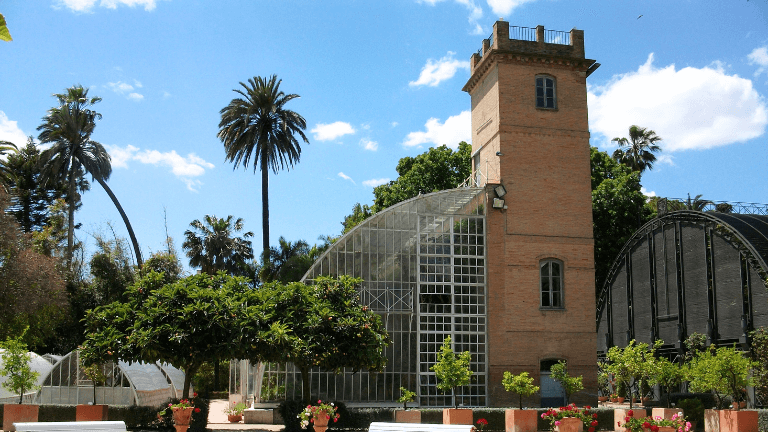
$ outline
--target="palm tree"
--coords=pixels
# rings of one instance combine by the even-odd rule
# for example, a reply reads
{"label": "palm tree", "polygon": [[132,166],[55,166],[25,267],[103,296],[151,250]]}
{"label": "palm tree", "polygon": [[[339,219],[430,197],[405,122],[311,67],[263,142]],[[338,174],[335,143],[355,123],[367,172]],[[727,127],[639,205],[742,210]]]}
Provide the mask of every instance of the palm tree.
{"label": "palm tree", "polygon": [[182,245],[184,249],[192,267],[200,267],[202,272],[213,275],[218,271],[225,271],[230,274],[240,274],[246,261],[253,258],[253,253],[251,242],[246,238],[253,237],[253,232],[245,232],[242,238],[233,235],[243,229],[243,219],[239,218],[233,222],[232,214],[225,218],[217,218],[216,216],[206,215],[203,222],[196,219],[189,225],[195,230],[186,230],[185,235],[185,240]]}
{"label": "palm tree", "polygon": [[259,279],[263,282],[279,281],[283,283],[294,282],[299,281],[304,274],[311,266],[314,260],[310,256],[310,249],[307,242],[303,240],[292,242],[286,240],[282,235],[279,239],[279,246],[270,248],[266,258],[263,258],[263,263],[259,273]]}
{"label": "palm tree", "polygon": [[297,136],[301,137],[305,143],[310,143],[303,131],[306,127],[306,120],[294,111],[285,109],[286,103],[300,96],[293,94],[286,94],[279,90],[280,82],[275,74],[268,78],[256,77],[249,79],[247,84],[240,81],[241,89],[232,90],[241,95],[234,99],[220,111],[221,119],[217,135],[224,145],[227,161],[233,162],[236,168],[241,164],[246,170],[253,157],[253,168],[255,173],[258,164],[262,179],[262,196],[263,254],[269,253],[269,222],[268,171],[270,167],[276,174],[278,169],[289,168],[300,159],[301,149]]}
{"label": "palm tree", "polygon": [[7,164],[7,158],[2,157],[8,154],[13,154],[18,152],[18,147],[14,144],[10,142],[0,140],[0,181],[4,184],[8,182],[12,178],[12,173]]}
{"label": "palm tree", "polygon": [[711,200],[702,199],[702,194],[696,195],[692,201],[689,193],[687,200],[685,203],[685,209],[689,210],[698,211],[704,211],[708,205],[713,204]]}
{"label": "palm tree", "polygon": [[622,137],[618,137],[611,140],[620,146],[613,154],[613,159],[620,163],[627,165],[634,171],[641,173],[646,170],[651,170],[656,158],[653,153],[661,151],[661,149],[656,143],[663,140],[654,131],[634,125],[629,128],[629,139]]}
{"label": "palm tree", "polygon": [[41,143],[52,143],[51,147],[40,154],[40,162],[44,176],[49,181],[62,181],[68,184],[68,211],[67,268],[71,268],[74,239],[74,216],[76,195],[79,173],[88,173],[104,188],[123,219],[131,239],[139,268],[142,266],[141,252],[131,225],[121,205],[106,183],[111,173],[111,159],[105,148],[98,142],[91,140],[96,120],[102,117],[91,107],[102,100],[98,97],[88,98],[88,89],[76,84],[63,94],[54,94],[61,105],[50,109],[37,130],[41,131],[38,137]]}

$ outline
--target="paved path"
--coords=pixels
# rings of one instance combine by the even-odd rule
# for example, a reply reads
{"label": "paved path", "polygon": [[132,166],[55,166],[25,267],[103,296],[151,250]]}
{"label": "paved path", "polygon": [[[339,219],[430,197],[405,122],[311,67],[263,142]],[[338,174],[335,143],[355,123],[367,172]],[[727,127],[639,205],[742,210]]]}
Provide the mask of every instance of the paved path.
{"label": "paved path", "polygon": [[211,431],[233,431],[270,432],[282,431],[285,427],[282,425],[252,424],[244,424],[242,421],[238,423],[230,423],[227,419],[227,414],[223,412],[228,406],[228,401],[223,399],[215,399],[210,401],[209,409],[208,424],[207,429]]}

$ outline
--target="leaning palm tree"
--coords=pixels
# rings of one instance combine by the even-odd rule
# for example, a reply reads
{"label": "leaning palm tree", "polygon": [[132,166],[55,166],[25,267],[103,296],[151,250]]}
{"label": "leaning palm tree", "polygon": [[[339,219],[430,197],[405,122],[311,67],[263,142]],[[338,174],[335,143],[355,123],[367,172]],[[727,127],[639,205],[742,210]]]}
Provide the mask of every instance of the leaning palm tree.
{"label": "leaning palm tree", "polygon": [[283,168],[289,168],[300,159],[301,149],[297,136],[301,137],[305,143],[310,143],[303,131],[306,127],[306,120],[294,111],[285,109],[286,103],[300,96],[293,94],[286,94],[279,90],[280,82],[275,74],[268,78],[256,77],[249,79],[247,84],[240,81],[241,89],[232,90],[241,95],[234,99],[220,111],[221,119],[217,136],[224,145],[227,161],[233,162],[236,168],[241,164],[246,170],[252,158],[254,173],[257,169],[261,171],[262,200],[263,254],[269,253],[269,215],[268,170],[272,169],[274,173]]}
{"label": "leaning palm tree", "polygon": [[253,259],[253,253],[251,242],[248,238],[253,236],[253,232],[245,232],[242,237],[236,237],[234,234],[243,230],[243,219],[239,218],[234,221],[231,215],[226,218],[219,218],[207,214],[202,221],[196,219],[189,225],[194,229],[185,231],[185,240],[181,245],[190,261],[190,266],[201,268],[202,272],[213,275],[218,271],[224,271],[230,274],[240,274],[247,260]]}
{"label": "leaning palm tree", "polygon": [[634,171],[641,173],[646,170],[651,170],[656,159],[656,157],[653,153],[661,151],[661,148],[656,144],[663,139],[652,130],[634,125],[629,128],[629,139],[622,137],[618,137],[611,140],[620,146],[613,154],[613,159],[629,167]]}
{"label": "leaning palm tree", "polygon": [[91,108],[102,99],[98,97],[88,98],[88,89],[78,85],[67,89],[65,94],[54,94],[61,105],[51,108],[43,119],[43,124],[37,128],[40,132],[38,138],[42,144],[49,143],[53,146],[42,152],[39,158],[45,180],[66,182],[68,189],[67,199],[68,203],[67,268],[71,268],[74,240],[74,216],[76,196],[76,187],[81,173],[87,173],[102,186],[116,207],[121,216],[130,236],[136,256],[138,267],[142,266],[141,252],[131,225],[121,205],[106,183],[111,174],[111,158],[103,145],[91,139],[96,120],[101,118],[101,114]]}

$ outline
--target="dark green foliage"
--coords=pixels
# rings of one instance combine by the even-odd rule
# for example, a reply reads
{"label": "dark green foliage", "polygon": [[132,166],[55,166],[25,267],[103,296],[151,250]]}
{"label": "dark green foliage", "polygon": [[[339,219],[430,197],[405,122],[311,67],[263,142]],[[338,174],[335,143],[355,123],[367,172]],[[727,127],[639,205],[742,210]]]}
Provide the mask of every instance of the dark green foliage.
{"label": "dark green foliage", "polygon": [[683,410],[686,417],[688,421],[695,422],[699,425],[704,425],[704,406],[701,400],[694,398],[688,398],[686,399],[682,399],[677,401],[675,407]]}
{"label": "dark green foliage", "polygon": [[399,176],[396,180],[374,188],[374,204],[371,210],[375,213],[393,205],[419,195],[457,187],[471,175],[471,146],[465,142],[461,142],[455,152],[446,146],[434,147],[415,157],[405,157],[400,159],[396,169]]}
{"label": "dark green foliage", "polygon": [[605,153],[591,147],[591,171],[594,238],[596,295],[600,292],[612,264],[624,245],[634,232],[655,215],[651,207],[646,204],[646,197],[641,193],[640,174],[634,172],[628,167],[616,162]]}
{"label": "dark green foliage", "polygon": [[218,389],[214,386],[217,382],[214,375],[217,369],[219,372],[219,380],[221,381],[223,370],[225,375],[229,370],[229,361],[226,360],[219,363],[219,368],[214,367],[214,364],[209,362],[202,365],[192,379],[192,383],[195,390],[201,397],[208,398],[212,398],[211,396],[215,391],[227,390],[228,381],[225,377]]}
{"label": "dark green foliage", "polygon": [[185,240],[181,245],[190,261],[190,267],[198,267],[205,273],[212,275],[219,271],[224,271],[231,275],[242,275],[242,269],[246,262],[254,258],[251,241],[247,239],[253,236],[253,232],[245,232],[241,238],[234,235],[244,228],[242,217],[234,220],[232,214],[223,219],[212,215],[206,215],[202,221],[196,219],[189,225],[194,229],[185,231]]}
{"label": "dark green foliage", "polygon": [[263,283],[278,281],[282,283],[298,282],[311,266],[318,254],[316,246],[310,249],[307,242],[303,240],[299,240],[295,242],[289,242],[282,235],[279,239],[279,246],[275,247],[271,247],[259,270],[259,280]]}
{"label": "dark green foliage", "polygon": [[751,358],[755,363],[755,367],[753,371],[753,375],[755,383],[755,390],[760,400],[764,401],[768,401],[768,332],[764,327],[760,327],[749,334],[752,339],[751,350]]}
{"label": "dark green foliage", "polygon": [[152,271],[163,274],[163,278],[164,284],[172,283],[178,281],[181,277],[183,269],[177,255],[174,253],[162,252],[157,252],[152,254],[148,260],[143,264],[141,276],[145,275]]}
{"label": "dark green foliage", "polygon": [[[72,405],[42,405],[39,407],[38,420],[40,422],[71,422],[76,421],[76,406]],[[111,406],[109,414],[111,414],[112,408]]]}
{"label": "dark green foliage", "polygon": [[285,428],[285,432],[296,432],[304,430],[300,426],[300,419],[297,417],[305,407],[306,403],[301,400],[293,399],[291,400],[287,400],[280,403],[277,409],[284,422]]}
{"label": "dark green foliage", "polygon": [[641,173],[646,170],[651,170],[656,159],[653,153],[662,151],[657,143],[663,140],[652,130],[634,125],[629,127],[629,138],[615,138],[611,141],[618,144],[619,148],[614,152],[613,157],[616,161],[629,167],[634,171]]}
{"label": "dark green foliage", "polygon": [[361,205],[360,203],[356,203],[353,207],[353,211],[352,214],[345,216],[344,220],[342,223],[343,227],[342,234],[346,234],[346,233],[369,217],[373,215],[374,213],[368,205]]}

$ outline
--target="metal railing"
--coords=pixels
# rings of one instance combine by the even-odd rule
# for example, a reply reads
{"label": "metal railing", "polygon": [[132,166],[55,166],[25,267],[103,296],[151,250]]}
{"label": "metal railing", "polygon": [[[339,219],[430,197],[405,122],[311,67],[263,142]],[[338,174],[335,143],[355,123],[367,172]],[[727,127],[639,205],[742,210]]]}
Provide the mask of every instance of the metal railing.
{"label": "metal railing", "polygon": [[509,26],[509,33],[510,39],[528,41],[537,42],[537,37],[536,28],[532,28],[515,26]]}
{"label": "metal railing", "polygon": [[545,30],[545,43],[558,44],[566,45],[570,45],[570,33],[568,32],[553,30]]}
{"label": "metal railing", "polygon": [[724,213],[749,214],[752,215],[768,215],[768,204],[741,202],[703,200],[690,200],[690,198],[667,198],[667,212],[678,210],[687,210],[714,211]]}

